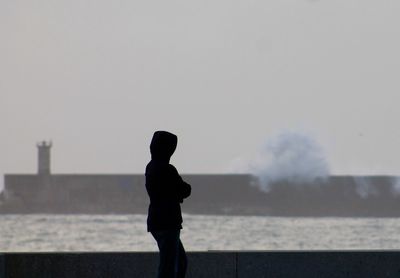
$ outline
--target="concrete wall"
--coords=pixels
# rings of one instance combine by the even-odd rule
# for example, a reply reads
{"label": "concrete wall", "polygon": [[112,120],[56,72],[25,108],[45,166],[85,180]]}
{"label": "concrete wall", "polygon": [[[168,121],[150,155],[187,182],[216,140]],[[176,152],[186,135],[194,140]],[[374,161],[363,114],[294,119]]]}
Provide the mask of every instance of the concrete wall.
{"label": "concrete wall", "polygon": [[[279,182],[271,184],[268,192],[261,191],[259,187],[255,186],[256,178],[249,175],[182,175],[192,186],[192,195],[182,205],[183,212],[195,214],[267,215],[272,216],[305,216],[396,217],[400,216],[400,190],[394,192],[399,178],[386,176],[363,177],[337,176],[319,180],[312,184],[295,184],[287,182]],[[5,175],[5,185],[7,200],[0,205],[0,213],[78,213],[101,214],[113,213],[118,214],[146,213],[149,200],[144,185],[144,175],[68,175],[57,174],[55,175]]]}
{"label": "concrete wall", "polygon": [[147,213],[148,199],[144,186],[144,175],[5,175],[5,189],[9,196],[4,205],[0,208],[0,212],[21,213],[120,213]]}
{"label": "concrete wall", "polygon": [[[189,267],[186,278],[273,278],[341,278],[346,277],[350,278],[359,277],[366,278],[370,277],[389,278],[400,278],[400,252],[396,251],[331,251],[291,252],[287,251],[263,252],[227,252],[188,252]],[[102,277],[107,278],[131,278],[136,277],[141,278],[156,277],[158,258],[157,253],[142,252],[138,253],[12,253],[0,254],[0,278],[79,278],[83,277],[88,278]]]}

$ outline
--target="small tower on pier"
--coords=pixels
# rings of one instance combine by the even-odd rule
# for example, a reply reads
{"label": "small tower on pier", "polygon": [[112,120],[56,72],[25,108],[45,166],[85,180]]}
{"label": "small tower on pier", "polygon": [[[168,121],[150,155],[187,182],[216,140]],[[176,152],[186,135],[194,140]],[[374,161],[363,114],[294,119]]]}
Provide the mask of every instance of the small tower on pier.
{"label": "small tower on pier", "polygon": [[50,175],[50,166],[51,162],[50,157],[50,150],[52,146],[52,142],[51,141],[49,142],[43,141],[37,144],[38,150],[38,174],[41,175]]}

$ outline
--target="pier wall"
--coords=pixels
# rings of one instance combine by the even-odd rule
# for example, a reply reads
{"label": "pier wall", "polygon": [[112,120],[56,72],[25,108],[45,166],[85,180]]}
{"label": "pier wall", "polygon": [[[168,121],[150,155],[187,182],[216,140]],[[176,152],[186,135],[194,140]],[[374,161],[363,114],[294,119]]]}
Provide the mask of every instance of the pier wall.
{"label": "pier wall", "polygon": [[[332,176],[326,179],[321,179],[306,183],[283,181],[271,183],[268,188],[261,189],[256,177],[249,175],[220,174],[206,175],[183,175],[184,179],[192,185],[192,195],[182,203],[182,209],[183,213],[196,214],[286,216],[330,217],[400,217],[400,178],[389,176],[354,177],[350,176]],[[68,214],[72,213],[95,214],[142,214],[147,213],[149,199],[146,192],[144,175],[114,174],[61,174],[17,175],[5,175],[5,194],[0,199],[0,214],[9,213],[53,213]]]}
{"label": "pier wall", "polygon": [[[210,252],[188,252],[189,265],[187,278],[265,278],[298,278],[302,277],[315,278],[331,278],[378,277],[383,278],[400,277],[400,251],[276,251],[238,252],[234,251]],[[133,252],[129,253],[110,252],[106,253],[10,253],[0,254],[0,278],[92,278],[106,277],[125,278],[152,278],[156,277],[158,258],[158,254],[150,252]]]}

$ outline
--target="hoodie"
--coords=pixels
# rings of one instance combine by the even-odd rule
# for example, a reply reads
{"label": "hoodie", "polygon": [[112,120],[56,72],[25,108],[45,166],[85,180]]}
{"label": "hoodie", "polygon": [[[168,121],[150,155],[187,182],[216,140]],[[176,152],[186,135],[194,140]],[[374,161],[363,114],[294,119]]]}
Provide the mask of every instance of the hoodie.
{"label": "hoodie", "polygon": [[177,136],[166,131],[156,131],[153,136],[150,146],[151,157],[151,161],[147,164],[145,173],[146,189],[150,199],[150,203],[148,211],[147,226],[148,231],[155,231],[175,229],[182,229],[182,219],[180,203],[191,194],[191,186],[182,180],[176,168],[168,162],[176,149],[177,143]]}

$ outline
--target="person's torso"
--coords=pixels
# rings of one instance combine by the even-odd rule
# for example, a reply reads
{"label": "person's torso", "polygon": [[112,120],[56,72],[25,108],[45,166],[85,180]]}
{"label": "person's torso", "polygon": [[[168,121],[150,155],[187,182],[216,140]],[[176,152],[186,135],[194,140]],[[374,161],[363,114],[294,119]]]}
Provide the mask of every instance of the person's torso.
{"label": "person's torso", "polygon": [[172,166],[167,163],[164,163],[155,161],[151,161],[146,168],[146,189],[148,193],[150,201],[148,212],[148,218],[147,222],[149,231],[154,230],[163,230],[168,229],[181,228],[182,220],[179,198],[179,194],[177,190],[176,178]]}

